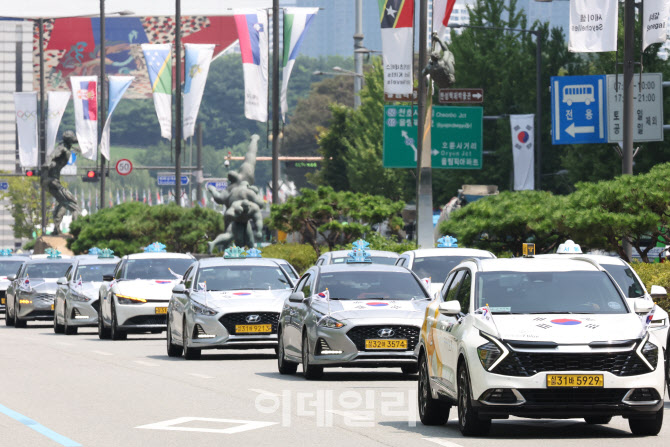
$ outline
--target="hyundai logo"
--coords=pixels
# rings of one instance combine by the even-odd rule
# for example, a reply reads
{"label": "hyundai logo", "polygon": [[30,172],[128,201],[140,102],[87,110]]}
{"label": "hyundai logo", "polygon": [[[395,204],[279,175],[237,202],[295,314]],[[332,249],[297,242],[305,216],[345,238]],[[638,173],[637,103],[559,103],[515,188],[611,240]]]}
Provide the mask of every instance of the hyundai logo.
{"label": "hyundai logo", "polygon": [[260,319],[260,315],[250,315],[246,317],[246,322],[249,323],[255,323],[260,322],[261,318]]}
{"label": "hyundai logo", "polygon": [[378,331],[378,335],[381,337],[391,337],[395,335],[395,333],[393,329],[387,328],[385,328]]}

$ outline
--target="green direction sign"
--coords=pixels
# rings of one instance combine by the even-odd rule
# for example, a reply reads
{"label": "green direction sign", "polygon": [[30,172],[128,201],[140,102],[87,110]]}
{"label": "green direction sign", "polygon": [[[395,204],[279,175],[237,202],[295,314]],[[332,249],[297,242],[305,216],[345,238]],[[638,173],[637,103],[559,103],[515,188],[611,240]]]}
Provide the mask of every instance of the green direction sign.
{"label": "green direction sign", "polygon": [[[481,169],[482,165],[483,121],[483,107],[432,106],[431,148],[432,168],[447,169]],[[384,118],[383,162],[384,168],[416,168],[418,152],[417,141],[418,109],[412,106],[392,105],[385,105]]]}

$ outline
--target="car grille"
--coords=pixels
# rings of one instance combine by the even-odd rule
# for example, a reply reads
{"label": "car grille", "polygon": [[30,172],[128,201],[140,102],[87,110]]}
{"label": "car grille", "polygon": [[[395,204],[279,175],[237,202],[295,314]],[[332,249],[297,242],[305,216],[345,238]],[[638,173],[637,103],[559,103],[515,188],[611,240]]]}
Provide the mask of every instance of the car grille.
{"label": "car grille", "polygon": [[[418,343],[420,331],[419,327],[411,326],[387,325],[375,325],[373,326],[356,326],[348,331],[347,335],[357,347],[358,351],[366,351],[365,342],[368,339],[384,339],[378,335],[378,331],[382,329],[392,329],[395,334],[387,339],[406,339],[408,344],[407,351],[413,351]],[[375,349],[370,351],[377,352],[386,350]],[[400,351],[395,349],[390,349],[387,351]]]}
{"label": "car grille", "polygon": [[[271,334],[277,334],[278,323],[279,317],[279,313],[273,312],[245,312],[243,313],[231,313],[223,315],[219,320],[221,323],[231,335],[237,335],[235,329],[235,325],[264,324],[272,324],[272,330]],[[252,323],[247,322],[246,318],[251,315],[258,315],[260,319]],[[245,335],[249,335],[253,336],[260,335],[257,333],[243,333],[239,336]],[[271,333],[262,333],[263,336]]]}
{"label": "car grille", "polygon": [[564,389],[518,389],[529,404],[578,405],[620,404],[628,389],[598,388],[568,388]]}
{"label": "car grille", "polygon": [[33,303],[41,302],[47,304],[52,304],[54,301],[55,295],[49,294],[38,294],[32,296]]}
{"label": "car grille", "polygon": [[143,315],[139,316],[132,317],[127,320],[122,324],[125,326],[133,326],[156,325],[167,325],[167,315]]}
{"label": "car grille", "polygon": [[503,375],[512,376],[529,377],[541,372],[554,371],[588,371],[609,372],[617,376],[633,376],[648,373],[649,369],[634,351],[614,353],[533,353],[511,351],[507,357],[491,372]]}

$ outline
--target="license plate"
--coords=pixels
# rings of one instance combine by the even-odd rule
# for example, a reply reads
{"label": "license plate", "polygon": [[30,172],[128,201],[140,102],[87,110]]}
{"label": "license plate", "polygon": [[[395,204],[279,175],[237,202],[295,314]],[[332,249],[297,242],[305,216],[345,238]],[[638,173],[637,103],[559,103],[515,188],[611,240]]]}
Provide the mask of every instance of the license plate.
{"label": "license plate", "polygon": [[408,345],[407,344],[407,340],[403,339],[394,339],[384,340],[374,339],[370,339],[365,341],[365,349],[391,349],[406,350]]}
{"label": "license plate", "polygon": [[156,307],[155,310],[155,314],[167,314],[167,307]]}
{"label": "license plate", "polygon": [[54,311],[55,305],[53,304],[51,304],[51,310]]}
{"label": "license plate", "polygon": [[604,379],[602,374],[575,375],[571,374],[570,375],[558,374],[547,374],[547,387],[604,387]]}
{"label": "license plate", "polygon": [[258,325],[235,325],[235,333],[272,333],[272,324],[260,324]]}
{"label": "license plate", "polygon": [[5,305],[6,303],[6,299],[4,298],[0,298],[0,303],[1,305]]}

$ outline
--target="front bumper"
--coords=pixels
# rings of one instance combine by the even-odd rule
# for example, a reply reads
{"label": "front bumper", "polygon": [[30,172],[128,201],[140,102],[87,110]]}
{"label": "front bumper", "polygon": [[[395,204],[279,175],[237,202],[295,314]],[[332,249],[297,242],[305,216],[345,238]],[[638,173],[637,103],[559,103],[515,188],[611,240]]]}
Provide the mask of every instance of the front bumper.
{"label": "front bumper", "polygon": [[53,308],[55,295],[47,294],[30,295],[22,294],[18,298],[15,313],[21,320],[29,321],[44,320],[53,320],[54,311]]}
{"label": "front bumper", "polygon": [[[279,312],[248,312],[222,313],[212,316],[208,316],[191,312],[187,314],[189,325],[193,329],[189,338],[189,347],[200,349],[252,349],[275,348],[278,342],[277,331]],[[271,333],[252,333],[238,334],[235,326],[251,324],[244,319],[249,315],[258,315],[260,319],[252,324],[271,325]]]}
{"label": "front bumper", "polygon": [[71,300],[67,301],[68,314],[64,316],[69,326],[84,327],[93,327],[98,325],[98,319],[99,301],[98,299],[86,302]]}
{"label": "front bumper", "polygon": [[152,332],[165,331],[167,322],[167,309],[169,301],[160,301],[156,300],[138,304],[123,304],[115,303],[115,309],[119,328],[127,332],[145,332],[150,331]]}

